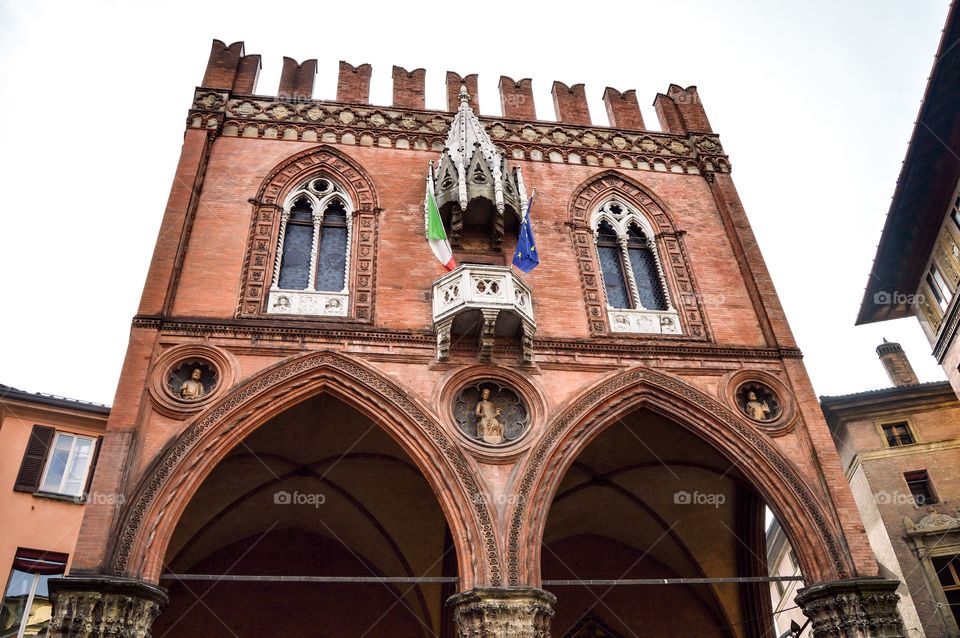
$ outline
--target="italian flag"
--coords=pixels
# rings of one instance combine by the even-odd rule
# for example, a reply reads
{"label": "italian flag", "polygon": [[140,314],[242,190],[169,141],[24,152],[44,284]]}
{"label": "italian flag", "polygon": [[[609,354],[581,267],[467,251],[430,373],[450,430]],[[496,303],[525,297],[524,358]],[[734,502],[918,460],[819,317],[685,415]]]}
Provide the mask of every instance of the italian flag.
{"label": "italian flag", "polygon": [[426,210],[426,233],[429,245],[435,256],[447,271],[451,271],[458,266],[453,256],[451,248],[447,238],[435,199],[431,167],[431,174],[428,180],[425,204]]}

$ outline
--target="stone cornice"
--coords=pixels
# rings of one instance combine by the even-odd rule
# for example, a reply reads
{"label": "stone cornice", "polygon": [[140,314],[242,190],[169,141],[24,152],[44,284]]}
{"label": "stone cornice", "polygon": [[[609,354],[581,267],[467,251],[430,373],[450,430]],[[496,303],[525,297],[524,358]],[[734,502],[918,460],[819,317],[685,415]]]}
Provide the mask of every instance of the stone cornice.
{"label": "stone cornice", "polygon": [[820,403],[826,419],[833,426],[839,426],[856,419],[873,418],[878,415],[888,416],[897,410],[931,410],[949,406],[960,407],[960,403],[948,382],[943,381],[888,388],[843,396],[820,396]]}
{"label": "stone cornice", "polygon": [[[386,346],[399,345],[434,349],[436,336],[430,331],[414,332],[372,328],[368,324],[245,319],[169,318],[142,315],[133,318],[132,327],[157,330],[168,334],[254,338],[297,338],[313,342],[335,341],[343,343],[380,343]],[[802,358],[801,350],[794,348],[774,348],[713,345],[681,338],[672,340],[635,338],[628,339],[594,338],[590,339],[535,339],[533,348],[539,357],[564,357],[574,354],[624,357],[634,359],[665,357],[681,359],[752,360],[772,361]],[[497,346],[495,353],[506,354],[508,349]]]}
{"label": "stone cornice", "polygon": [[[187,127],[211,130],[220,135],[435,151],[443,150],[446,135],[454,116],[453,112],[424,110],[312,100],[282,100],[270,97],[234,95],[229,92],[198,88],[187,122]],[[557,122],[527,121],[481,116],[481,122],[495,144],[509,159],[543,161],[694,174],[730,171],[729,161],[716,134],[675,135],[657,132],[621,130],[605,127],[574,125]]]}
{"label": "stone cornice", "polygon": [[105,422],[110,412],[110,406],[53,395],[27,392],[7,386],[0,385],[0,405],[10,404],[38,410],[75,415],[94,420]]}
{"label": "stone cornice", "polygon": [[860,467],[866,462],[874,460],[905,456],[922,455],[960,448],[960,439],[949,439],[947,440],[922,443],[918,443],[890,448],[884,448],[855,454],[848,466],[846,472],[846,477],[849,482]]}

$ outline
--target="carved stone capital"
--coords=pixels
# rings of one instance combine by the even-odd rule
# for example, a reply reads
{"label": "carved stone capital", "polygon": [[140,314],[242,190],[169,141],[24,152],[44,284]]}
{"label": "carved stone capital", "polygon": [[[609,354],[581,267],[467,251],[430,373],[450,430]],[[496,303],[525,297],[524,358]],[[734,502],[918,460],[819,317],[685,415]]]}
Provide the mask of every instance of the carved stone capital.
{"label": "carved stone capital", "polygon": [[49,638],[150,638],[152,623],[168,600],[165,590],[137,580],[103,576],[71,577],[51,579],[49,585],[53,606]]}
{"label": "carved stone capital", "polygon": [[901,616],[897,608],[899,596],[895,593],[900,581],[877,578],[857,578],[846,580],[819,583],[800,590],[795,600],[811,620],[811,638],[902,638],[906,636]]}
{"label": "carved stone capital", "polygon": [[554,614],[555,597],[546,591],[531,587],[527,588],[477,588],[452,596],[446,603],[452,608],[458,638],[549,638],[551,620]]}

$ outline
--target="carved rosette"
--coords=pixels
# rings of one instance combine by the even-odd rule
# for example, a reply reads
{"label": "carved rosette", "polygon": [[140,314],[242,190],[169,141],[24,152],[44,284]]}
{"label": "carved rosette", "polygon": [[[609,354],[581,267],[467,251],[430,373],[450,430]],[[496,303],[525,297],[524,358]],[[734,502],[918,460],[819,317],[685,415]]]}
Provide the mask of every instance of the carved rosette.
{"label": "carved rosette", "polygon": [[107,577],[69,577],[52,579],[50,585],[53,607],[49,637],[54,638],[151,638],[151,625],[168,599],[166,592],[160,588],[135,580]]}
{"label": "carved rosette", "polygon": [[452,608],[458,638],[549,638],[551,620],[554,614],[555,597],[548,592],[535,588],[477,588],[452,596],[446,603]]}
{"label": "carved rosette", "polygon": [[896,592],[900,581],[877,578],[860,578],[816,584],[800,590],[795,600],[811,620],[811,638],[902,638],[906,635],[900,614],[897,608],[899,597]]}

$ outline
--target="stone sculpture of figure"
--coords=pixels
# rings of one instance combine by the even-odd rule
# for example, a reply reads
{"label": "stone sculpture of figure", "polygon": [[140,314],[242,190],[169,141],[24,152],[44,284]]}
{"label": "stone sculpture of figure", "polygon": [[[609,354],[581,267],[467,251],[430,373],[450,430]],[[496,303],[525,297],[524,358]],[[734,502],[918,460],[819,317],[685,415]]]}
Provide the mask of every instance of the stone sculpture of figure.
{"label": "stone sculpture of figure", "polygon": [[748,415],[755,420],[764,421],[769,419],[771,415],[771,409],[766,401],[759,401],[754,391],[749,391],[747,395],[748,400],[746,404],[745,409]]}
{"label": "stone sculpture of figure", "polygon": [[180,397],[187,400],[197,400],[203,397],[205,390],[200,380],[202,376],[202,370],[196,367],[192,372],[191,377],[182,383],[180,390]]}
{"label": "stone sculpture of figure", "polygon": [[484,388],[481,392],[481,399],[477,404],[475,410],[475,414],[478,420],[477,425],[477,432],[481,439],[486,443],[497,444],[504,442],[503,427],[498,418],[502,411],[498,408],[489,400],[491,392],[488,388]]}

